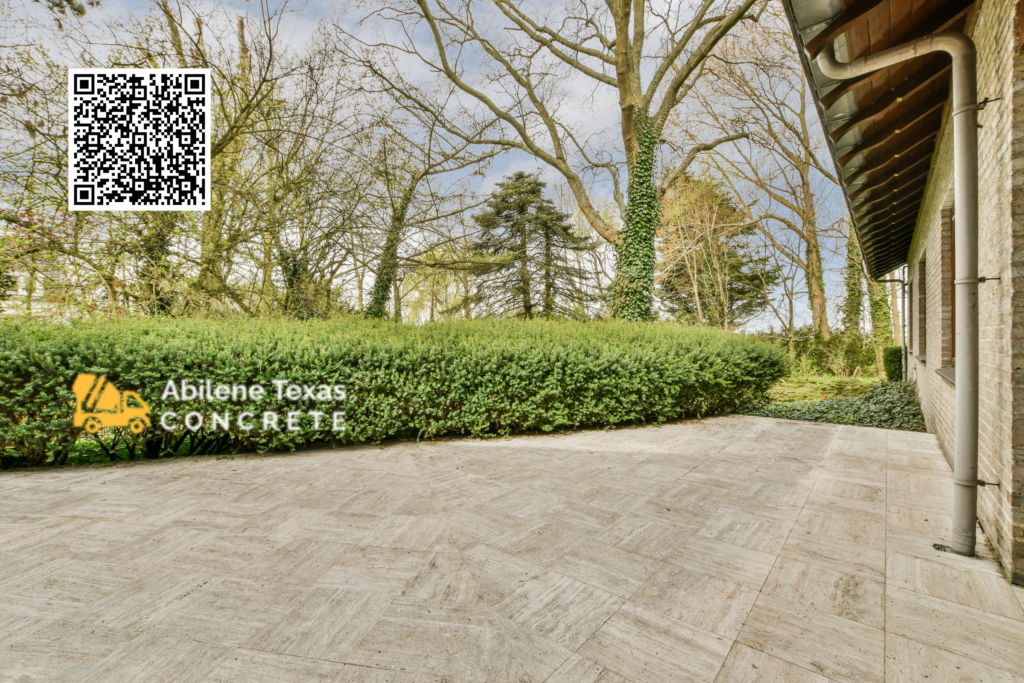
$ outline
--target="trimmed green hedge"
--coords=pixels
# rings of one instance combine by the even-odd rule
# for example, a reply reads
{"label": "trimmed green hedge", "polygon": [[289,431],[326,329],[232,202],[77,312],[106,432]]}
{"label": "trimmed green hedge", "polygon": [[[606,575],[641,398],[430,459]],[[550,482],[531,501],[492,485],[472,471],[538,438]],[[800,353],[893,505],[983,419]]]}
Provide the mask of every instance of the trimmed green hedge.
{"label": "trimmed green hedge", "polygon": [[860,397],[832,399],[808,402],[793,402],[754,406],[743,410],[745,414],[776,418],[922,432],[926,429],[914,382],[886,382]]}
{"label": "trimmed green hedge", "polygon": [[903,348],[896,346],[894,347],[886,347],[883,351],[883,361],[887,380],[891,382],[903,381]]}
{"label": "trimmed green hedge", "polygon": [[[134,457],[157,457],[185,453],[293,450],[307,445],[379,441],[387,438],[502,434],[653,422],[732,411],[764,399],[770,386],[789,372],[786,354],[772,346],[737,335],[665,324],[549,321],[468,321],[411,326],[351,317],[332,321],[151,319],[70,324],[0,323],[0,455],[3,467],[64,463],[83,432],[72,425],[75,400],[70,387],[80,371],[106,376],[120,391],[137,391],[151,408],[153,425],[138,437],[121,428],[101,430],[98,436],[109,443],[116,435]],[[168,382],[262,385],[269,391],[261,400],[213,401],[161,399]],[[345,386],[344,402],[317,392],[316,400],[278,398],[272,380],[285,378],[299,385]],[[228,431],[210,428],[211,412],[254,412],[257,428],[244,432],[234,421]],[[199,430],[164,431],[158,420],[165,411],[177,412],[179,424],[188,412],[200,412],[206,424]],[[263,412],[278,412],[281,431],[262,430],[258,420]],[[345,431],[333,431],[330,414],[344,410]],[[284,429],[288,411],[302,412],[295,432]],[[316,430],[312,410],[327,414]]]}

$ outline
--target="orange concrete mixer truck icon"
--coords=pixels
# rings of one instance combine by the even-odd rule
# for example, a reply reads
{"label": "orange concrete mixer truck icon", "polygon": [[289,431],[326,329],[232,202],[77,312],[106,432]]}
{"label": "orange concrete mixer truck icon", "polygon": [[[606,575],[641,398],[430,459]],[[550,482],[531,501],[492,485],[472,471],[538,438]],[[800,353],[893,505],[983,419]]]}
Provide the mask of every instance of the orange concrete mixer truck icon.
{"label": "orange concrete mixer truck icon", "polygon": [[74,426],[83,428],[88,434],[95,434],[103,427],[128,427],[133,434],[141,434],[151,423],[149,416],[150,408],[136,392],[121,392],[103,376],[83,373],[77,376],[72,388],[76,398],[76,411],[74,417]]}

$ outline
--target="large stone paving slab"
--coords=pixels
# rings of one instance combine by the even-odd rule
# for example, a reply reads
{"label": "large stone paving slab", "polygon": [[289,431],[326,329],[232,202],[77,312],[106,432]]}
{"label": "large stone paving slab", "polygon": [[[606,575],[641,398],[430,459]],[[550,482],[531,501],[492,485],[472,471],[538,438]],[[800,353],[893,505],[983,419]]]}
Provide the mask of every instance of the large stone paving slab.
{"label": "large stone paving slab", "polygon": [[0,683],[192,681],[196,683],[473,683],[808,682],[907,683],[924,681],[1024,683],[1024,589],[1008,585],[982,541],[975,559],[936,551],[932,544],[948,542],[952,476],[931,435],[743,417],[726,417],[649,428],[484,440],[455,440],[228,459],[194,458],[130,465],[0,473]]}

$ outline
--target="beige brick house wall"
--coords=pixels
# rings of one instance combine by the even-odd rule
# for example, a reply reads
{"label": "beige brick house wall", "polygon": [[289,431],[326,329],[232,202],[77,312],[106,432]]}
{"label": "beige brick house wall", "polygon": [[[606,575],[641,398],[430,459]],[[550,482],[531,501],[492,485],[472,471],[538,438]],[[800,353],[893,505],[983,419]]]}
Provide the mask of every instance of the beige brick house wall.
{"label": "beige brick house wall", "polygon": [[[1012,450],[1007,460],[1013,478],[998,493],[1005,498],[1009,510],[1013,576],[1014,582],[1024,584],[1024,52],[1020,51],[1022,46],[1018,45],[1012,63],[1012,91],[1009,101],[1008,113],[1012,118],[1010,143],[1012,168],[1010,232],[1002,249],[1010,263],[1003,272],[1000,284],[1004,297],[997,304],[1009,330],[1008,353],[1012,355],[1009,370],[1009,386],[1006,392],[1006,400],[1012,404],[1011,425]],[[1024,17],[1019,16],[1009,24],[1017,27]]]}
{"label": "beige brick house wall", "polygon": [[[1013,418],[1024,411],[1024,299],[1020,291],[1024,283],[1024,60],[1017,54],[1015,4],[1012,0],[980,0],[972,35],[978,48],[978,98],[998,99],[979,113],[979,188],[979,276],[1002,278],[979,285],[980,391],[979,478],[1001,486],[979,488],[979,519],[1008,576],[1024,584],[1024,417]],[[953,138],[948,109],[946,123],[938,145],[909,258],[913,305],[909,373],[917,382],[928,429],[937,435],[945,456],[953,463],[954,386],[939,370],[952,366],[953,324],[952,320],[951,217],[953,206]],[[925,319],[924,345],[919,316],[920,264],[924,262]]]}

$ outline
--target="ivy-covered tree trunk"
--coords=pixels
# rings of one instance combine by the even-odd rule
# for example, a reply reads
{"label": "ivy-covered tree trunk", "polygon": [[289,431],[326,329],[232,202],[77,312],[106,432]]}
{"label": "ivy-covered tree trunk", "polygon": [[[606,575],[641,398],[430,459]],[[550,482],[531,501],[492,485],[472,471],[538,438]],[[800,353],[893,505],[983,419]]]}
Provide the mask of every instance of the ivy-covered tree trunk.
{"label": "ivy-covered tree trunk", "polygon": [[383,319],[387,317],[387,307],[397,272],[398,251],[407,213],[415,188],[415,183],[411,183],[409,187],[393,210],[384,245],[379,262],[370,302],[364,314],[369,318]]}
{"label": "ivy-covered tree trunk", "polygon": [[653,305],[655,260],[655,235],[660,223],[660,205],[657,188],[653,178],[654,162],[660,134],[648,124],[639,136],[638,151],[629,170],[629,177],[626,213],[620,243],[616,245],[617,262],[615,279],[612,284],[612,317],[628,320],[645,321],[654,319]]}
{"label": "ivy-covered tree trunk", "polygon": [[846,273],[845,279],[846,293],[842,309],[843,323],[847,334],[854,334],[859,335],[863,300],[863,273],[861,265],[861,253],[853,225],[850,224],[847,242]]}
{"label": "ivy-covered tree trunk", "polygon": [[872,328],[872,336],[875,349],[877,371],[880,375],[884,370],[884,363],[883,352],[885,348],[893,345],[892,319],[889,303],[889,294],[885,283],[868,283],[868,294]]}
{"label": "ivy-covered tree trunk", "polygon": [[886,283],[870,283],[868,287],[870,310],[874,343],[880,347],[893,345],[892,320]]}
{"label": "ivy-covered tree trunk", "polygon": [[173,267],[170,257],[171,252],[170,248],[178,212],[166,212],[144,217],[146,231],[142,237],[141,248],[144,261],[140,274],[147,299],[146,306],[152,315],[165,315],[170,313],[175,302],[172,292],[172,284]]}

